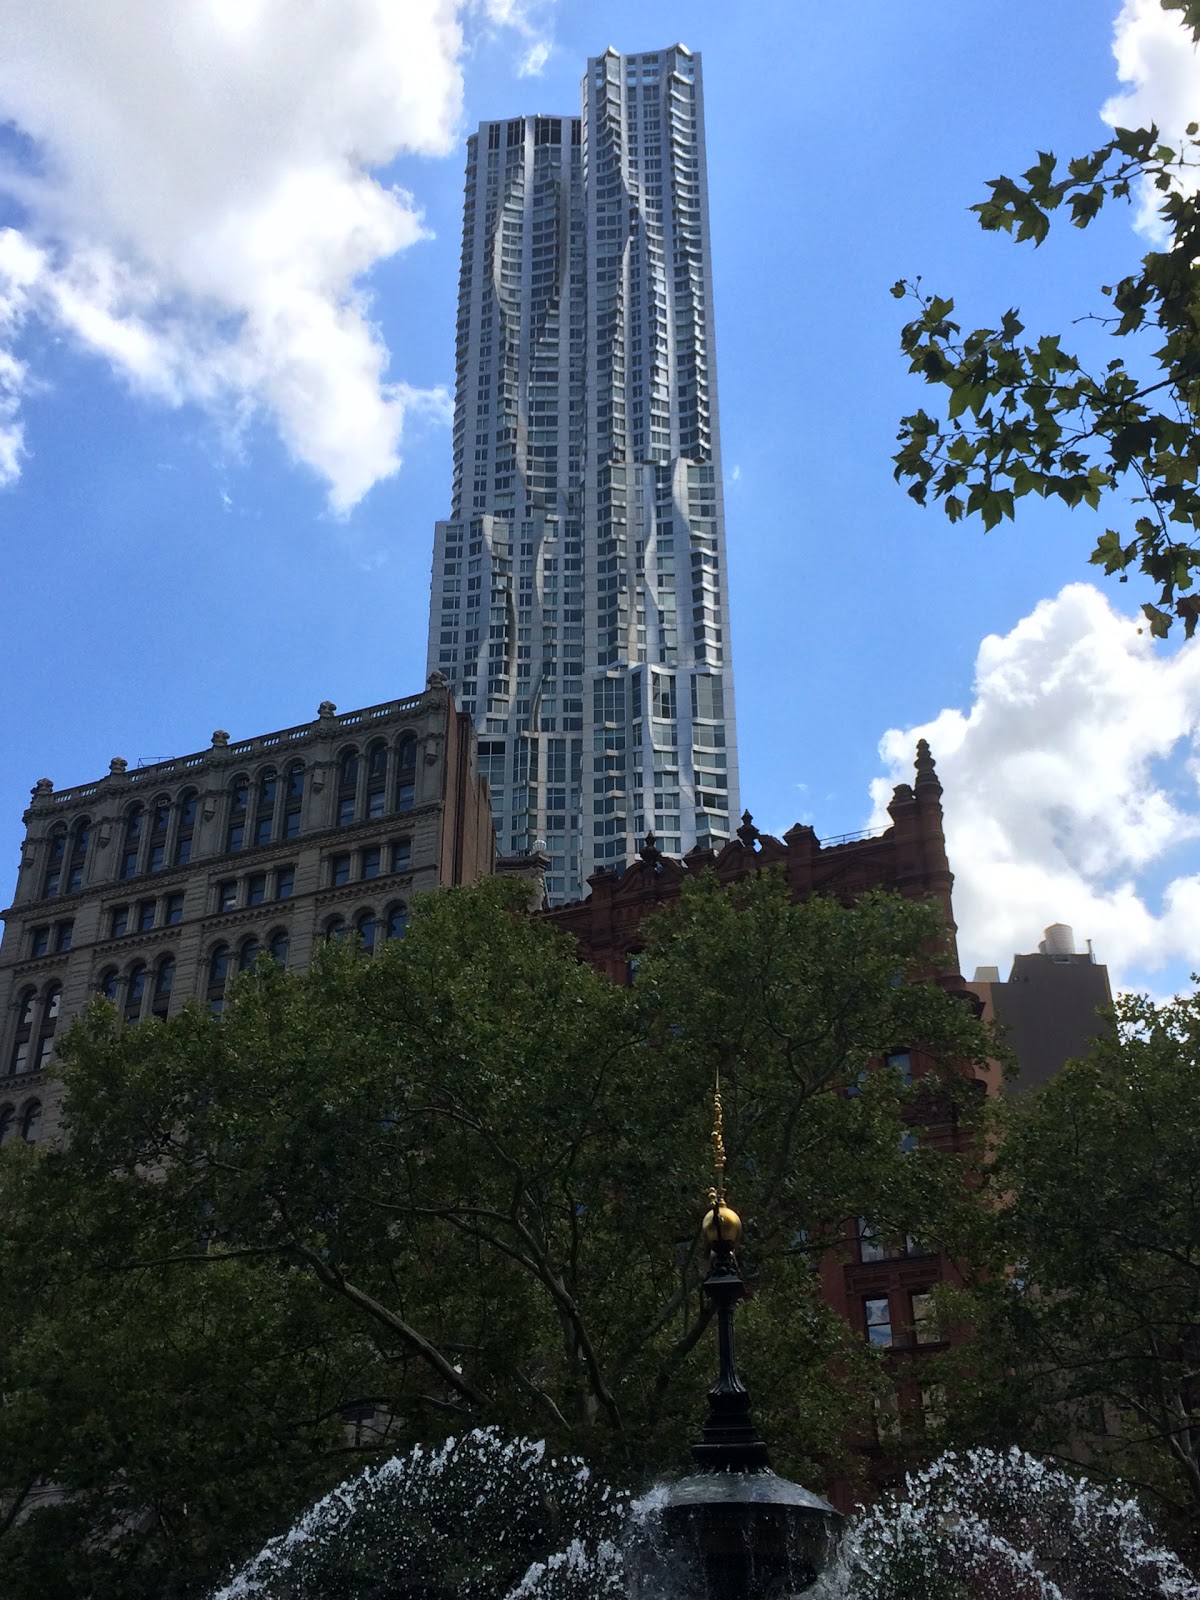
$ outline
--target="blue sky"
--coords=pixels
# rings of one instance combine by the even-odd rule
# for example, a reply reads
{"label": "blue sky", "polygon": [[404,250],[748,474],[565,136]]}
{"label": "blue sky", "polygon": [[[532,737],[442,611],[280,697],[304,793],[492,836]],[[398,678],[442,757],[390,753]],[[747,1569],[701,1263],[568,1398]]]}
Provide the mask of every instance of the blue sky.
{"label": "blue sky", "polygon": [[[1031,331],[1067,329],[1147,246],[1127,209],[1033,251],[980,233],[968,211],[990,177],[1027,166],[1038,148],[1074,155],[1103,141],[1102,105],[1120,91],[1113,25],[1142,111],[1185,121],[1200,75],[1151,0],[963,0],[624,4],[330,0],[297,13],[279,0],[131,0],[113,12],[79,0],[5,0],[10,42],[0,73],[0,527],[5,573],[0,656],[10,712],[0,784],[0,873],[12,883],[29,789],[43,774],[62,787],[104,774],[112,755],[146,761],[205,747],[217,726],[237,738],[310,719],[325,697],[348,709],[413,691],[422,684],[432,523],[448,511],[456,280],[464,135],[483,116],[575,110],[586,55],[684,42],[704,55],[719,374],[743,801],[771,832],[808,820],[826,837],[863,827],[927,730],[943,771],[964,970],[1035,947],[1045,923],[1069,920],[1122,980],[1166,993],[1186,980],[1200,939],[1199,647],[1151,645],[1130,620],[1147,592],[1091,582],[1091,516],[1037,505],[989,536],[914,507],[890,476],[897,419],[924,398],[897,351],[904,310],[887,291],[903,275],[955,296],[971,326],[1018,304]],[[1105,359],[1103,334],[1087,323],[1070,330],[1083,349]]]}

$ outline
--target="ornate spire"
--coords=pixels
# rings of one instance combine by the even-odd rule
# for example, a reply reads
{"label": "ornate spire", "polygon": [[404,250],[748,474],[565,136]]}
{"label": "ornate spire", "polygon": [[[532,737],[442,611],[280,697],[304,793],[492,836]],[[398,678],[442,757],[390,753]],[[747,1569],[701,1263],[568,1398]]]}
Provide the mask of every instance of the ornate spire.
{"label": "ornate spire", "polygon": [[760,831],[753,823],[752,814],[746,809],[742,815],[740,827],[736,830],[737,836],[747,850],[753,851],[760,836]]}
{"label": "ornate spire", "polygon": [[929,744],[925,739],[918,740],[915,766],[917,775],[915,787],[918,793],[926,789],[933,789],[938,794],[942,793],[941,785],[936,773],[936,764],[932,756]]}

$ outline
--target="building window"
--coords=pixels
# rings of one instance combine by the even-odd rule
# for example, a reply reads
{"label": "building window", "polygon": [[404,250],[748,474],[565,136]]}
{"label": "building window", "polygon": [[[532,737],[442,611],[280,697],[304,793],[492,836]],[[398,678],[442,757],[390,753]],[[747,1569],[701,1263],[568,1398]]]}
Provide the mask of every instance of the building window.
{"label": "building window", "polygon": [[397,754],[397,774],[396,809],[402,811],[411,809],[415,802],[415,788],[417,745],[415,737],[408,734],[400,741]]}
{"label": "building window", "polygon": [[401,939],[405,934],[407,923],[407,906],[401,902],[389,908],[386,921],[386,939]]}
{"label": "building window", "polygon": [[60,890],[63,864],[66,852],[67,835],[65,827],[58,827],[51,836],[47,866],[43,882],[43,898],[51,898],[57,896]]}
{"label": "building window", "polygon": [[278,786],[276,773],[271,769],[261,775],[257,791],[257,800],[254,830],[254,844],[263,845],[270,843],[273,836],[274,814]]}
{"label": "building window", "polygon": [[364,879],[370,879],[379,876],[381,864],[381,851],[379,847],[373,847],[364,850],[361,855],[361,869],[360,876]]}
{"label": "building window", "polygon": [[244,775],[235,778],[231,791],[229,817],[226,839],[226,851],[233,852],[241,850],[244,845],[249,792],[249,781]]}
{"label": "building window", "polygon": [[137,931],[146,932],[152,930],[155,924],[156,904],[155,900],[147,900],[139,903],[137,909]]}
{"label": "building window", "polygon": [[154,801],[151,813],[151,822],[148,845],[147,870],[152,871],[160,870],[165,863],[167,836],[171,812],[170,801],[165,797],[160,797]]}
{"label": "building window", "polygon": [[151,1007],[152,1015],[160,1019],[165,1019],[168,1012],[173,985],[176,965],[174,956],[168,954],[159,959],[155,971]]}
{"label": "building window", "polygon": [[892,1332],[890,1319],[889,1302],[887,1297],[863,1299],[866,1337],[871,1344],[880,1347],[890,1347],[892,1343]]}
{"label": "building window", "polygon": [[350,881],[351,861],[351,854],[345,853],[332,857],[330,863],[330,882],[332,886],[344,886]]}
{"label": "building window", "polygon": [[336,822],[340,826],[347,825],[355,821],[359,762],[357,750],[350,749],[343,752],[339,762],[338,777]]}
{"label": "building window", "polygon": [[344,918],[336,916],[327,920],[324,929],[324,937],[326,942],[344,940],[346,932],[346,926]]}
{"label": "building window", "polygon": [[42,1118],[42,1102],[35,1100],[28,1103],[25,1107],[22,1114],[20,1136],[27,1143],[31,1144],[36,1142],[39,1134]]}
{"label": "building window", "polygon": [[239,973],[248,971],[255,965],[260,949],[258,939],[252,936],[243,941],[239,949],[238,967]]}
{"label": "building window", "polygon": [[940,1342],[940,1335],[937,1326],[932,1291],[913,1291],[910,1296],[911,1306],[911,1325],[915,1343],[920,1346]]}
{"label": "building window", "polygon": [[289,939],[287,931],[281,929],[272,934],[269,944],[269,950],[272,958],[280,969],[286,968],[289,944]]}
{"label": "building window", "polygon": [[41,1071],[47,1066],[53,1054],[55,1032],[61,1004],[61,985],[54,984],[46,990],[43,998],[34,1064],[35,1070]]}
{"label": "building window", "polygon": [[31,1039],[36,1005],[36,990],[31,987],[23,991],[18,1002],[18,1021],[8,1068],[10,1075],[15,1075],[28,1071]]}
{"label": "building window", "polygon": [[265,873],[254,873],[247,879],[247,905],[256,906],[262,904],[266,897],[266,890],[267,878]]}
{"label": "building window", "polygon": [[16,1125],[16,1111],[14,1106],[9,1104],[0,1107],[0,1146],[4,1145],[15,1135]]}
{"label": "building window", "polygon": [[886,1259],[888,1253],[884,1242],[866,1218],[859,1218],[857,1224],[860,1261],[865,1262],[872,1262]]}
{"label": "building window", "polygon": [[290,899],[294,894],[295,869],[290,866],[277,868],[276,883],[276,899]]}
{"label": "building window", "polygon": [[394,842],[392,846],[392,872],[406,872],[411,870],[411,839],[405,838]]}
{"label": "building window", "polygon": [[386,795],[387,758],[387,747],[381,740],[369,747],[367,758],[367,784],[366,799],[367,817],[372,819],[380,817],[384,814]]}
{"label": "building window", "polygon": [[123,879],[131,878],[137,874],[139,853],[143,821],[144,807],[139,803],[132,806],[126,815],[123,848],[121,860],[120,875]]}
{"label": "building window", "polygon": [[214,949],[209,958],[206,991],[206,998],[211,1014],[218,1015],[223,1010],[225,989],[229,968],[229,946],[221,944]]}
{"label": "building window", "polygon": [[97,983],[96,993],[108,1001],[115,1003],[118,985],[118,973],[116,967],[109,967],[102,972]]}
{"label": "building window", "polygon": [[178,821],[174,857],[175,865],[186,865],[191,859],[198,804],[198,796],[196,790],[188,790],[180,797]]}
{"label": "building window", "polygon": [[283,833],[285,838],[292,839],[300,834],[304,779],[304,768],[302,762],[295,762],[288,768],[285,794],[284,821]]}
{"label": "building window", "polygon": [[898,1051],[889,1053],[886,1057],[886,1066],[900,1073],[903,1086],[910,1086],[912,1082],[911,1060],[909,1051]]}
{"label": "building window", "polygon": [[125,1022],[131,1025],[139,1022],[146,986],[147,970],[144,963],[136,963],[131,969],[127,979],[125,1000],[123,1012]]}
{"label": "building window", "polygon": [[946,1393],[944,1385],[935,1384],[921,1387],[919,1393],[923,1424],[927,1433],[934,1433],[944,1427],[946,1418]]}
{"label": "building window", "polygon": [[39,925],[30,930],[30,956],[34,958],[48,954],[50,939],[50,925]]}
{"label": "building window", "polygon": [[376,936],[376,919],[373,911],[368,910],[360,913],[356,921],[356,930],[363,949],[369,954],[374,951]]}
{"label": "building window", "polygon": [[90,834],[90,823],[86,818],[78,820],[72,833],[70,854],[67,866],[67,893],[77,893],[82,887]]}
{"label": "building window", "polygon": [[111,938],[121,938],[128,932],[129,908],[123,905],[112,908],[109,914],[109,933]]}
{"label": "building window", "polygon": [[224,880],[217,884],[217,909],[222,912],[229,911],[235,908],[237,903],[237,880]]}
{"label": "building window", "polygon": [[54,933],[54,945],[55,951],[60,953],[70,951],[73,935],[73,919],[56,923]]}
{"label": "building window", "polygon": [[164,921],[166,925],[173,926],[182,922],[185,898],[183,892],[175,892],[166,897]]}

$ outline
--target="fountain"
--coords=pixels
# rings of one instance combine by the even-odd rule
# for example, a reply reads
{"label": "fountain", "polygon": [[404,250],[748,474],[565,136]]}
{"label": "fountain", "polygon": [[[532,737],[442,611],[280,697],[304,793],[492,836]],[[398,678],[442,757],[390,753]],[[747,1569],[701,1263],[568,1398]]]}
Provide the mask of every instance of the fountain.
{"label": "fountain", "polygon": [[1016,1450],[950,1453],[909,1478],[901,1495],[860,1514],[843,1534],[842,1518],[829,1503],[773,1473],[734,1360],[734,1311],[746,1292],[737,1259],[743,1224],[726,1201],[720,1087],[714,1098],[714,1182],[702,1231],[711,1261],[703,1286],[717,1325],[719,1363],[692,1475],[655,1488],[637,1501],[603,1483],[579,1457],[553,1458],[540,1441],[502,1439],[494,1429],[482,1429],[368,1470],[325,1497],[218,1592],[214,1600],[556,1600],[789,1600],[808,1591],[811,1600],[1154,1600],[1200,1600],[1200,1586],[1171,1552],[1157,1544],[1136,1500],[1110,1493]]}
{"label": "fountain", "polygon": [[718,1378],[708,1392],[708,1413],[701,1439],[692,1452],[699,1471],[668,1486],[657,1504],[662,1533],[630,1554],[631,1596],[670,1594],[681,1600],[787,1600],[812,1586],[835,1552],[842,1518],[830,1504],[770,1470],[767,1448],[751,1421],[748,1392],[736,1369],[734,1345],[734,1310],[746,1293],[736,1254],[742,1235],[742,1220],[726,1203],[722,1107],[719,1085],[714,1096],[713,1146],[715,1179],[702,1229],[711,1262],[703,1287],[717,1322],[719,1362]]}

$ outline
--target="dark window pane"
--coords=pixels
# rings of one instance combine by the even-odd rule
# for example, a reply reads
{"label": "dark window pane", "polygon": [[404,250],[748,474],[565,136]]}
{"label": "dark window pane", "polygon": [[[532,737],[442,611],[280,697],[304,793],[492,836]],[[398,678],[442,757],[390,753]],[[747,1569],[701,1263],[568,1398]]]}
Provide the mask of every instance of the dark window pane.
{"label": "dark window pane", "polygon": [[347,787],[356,784],[358,769],[358,757],[355,751],[347,751],[341,759],[339,775],[339,787]]}
{"label": "dark window pane", "polygon": [[290,769],[288,777],[288,798],[297,800],[301,798],[303,793],[304,771],[303,766],[298,764]]}
{"label": "dark window pane", "polygon": [[290,867],[278,869],[276,884],[276,897],[280,899],[292,898],[294,890],[294,880],[295,876],[294,869]]}
{"label": "dark window pane", "polygon": [[110,916],[110,936],[114,938],[122,937],[126,934],[128,926],[128,908],[123,906],[112,909]]}
{"label": "dark window pane", "polygon": [[165,910],[165,924],[170,925],[178,925],[182,920],[184,905],[184,893],[174,893],[167,898]]}
{"label": "dark window pane", "polygon": [[347,853],[333,857],[331,863],[331,882],[333,886],[342,886],[348,883],[350,879],[351,858]]}
{"label": "dark window pane", "polygon": [[273,936],[270,945],[270,954],[278,966],[282,968],[286,966],[288,951],[288,934],[282,931]]}
{"label": "dark window pane", "polygon": [[224,985],[228,972],[229,948],[223,945],[217,947],[210,958],[209,969],[209,987]]}
{"label": "dark window pane", "polygon": [[68,875],[67,886],[67,893],[77,893],[81,888],[82,884],[83,868],[80,864],[72,865]]}
{"label": "dark window pane", "polygon": [[218,910],[227,912],[235,907],[237,899],[237,885],[236,880],[227,880],[220,883],[218,887]]}
{"label": "dark window pane", "polygon": [[244,841],[244,824],[236,821],[229,826],[227,841],[227,850],[233,852],[241,849]]}
{"label": "dark window pane", "polygon": [[299,810],[297,810],[288,812],[285,819],[285,828],[284,832],[287,839],[293,839],[299,836],[301,819]]}
{"label": "dark window pane", "polygon": [[245,972],[253,966],[259,953],[259,944],[255,938],[245,940],[241,947],[239,957],[239,970]]}
{"label": "dark window pane", "polygon": [[161,844],[155,844],[150,847],[148,866],[148,871],[156,871],[162,868],[165,857],[165,846]]}
{"label": "dark window pane", "polygon": [[415,784],[411,781],[403,781],[398,785],[397,794],[397,809],[402,810],[411,809],[414,803],[415,793]]}
{"label": "dark window pane", "polygon": [[170,809],[169,803],[164,801],[156,803],[152,814],[151,831],[156,834],[166,832],[169,823]]}
{"label": "dark window pane", "polygon": [[376,744],[370,751],[368,767],[368,776],[372,779],[384,777],[386,773],[387,757],[386,745]]}
{"label": "dark window pane", "polygon": [[246,809],[248,798],[248,784],[245,780],[241,780],[235,786],[232,792],[231,803],[231,812],[235,814],[242,812]]}
{"label": "dark window pane", "polygon": [[155,901],[145,901],[138,904],[138,931],[148,931],[154,927],[155,921]]}
{"label": "dark window pane", "polygon": [[872,1344],[883,1347],[889,1347],[892,1343],[892,1334],[890,1321],[889,1300],[885,1297],[869,1298],[864,1301],[864,1308],[867,1338]]}
{"label": "dark window pane", "polygon": [[128,814],[126,826],[126,841],[132,841],[140,838],[142,821],[142,810],[140,806],[135,808]]}
{"label": "dark window pane", "polygon": [[118,975],[115,969],[109,969],[101,976],[97,992],[104,998],[110,1001],[115,1001],[118,983]]}
{"label": "dark window pane", "polygon": [[126,850],[123,858],[121,876],[127,879],[137,875],[137,853],[136,849]]}
{"label": "dark window pane", "polygon": [[194,827],[197,811],[197,796],[195,792],[189,792],[182,798],[180,812],[180,828],[190,828]]}
{"label": "dark window pane", "polygon": [[37,957],[46,954],[49,948],[50,932],[49,925],[34,928],[31,933],[31,955]]}
{"label": "dark window pane", "polygon": [[65,831],[58,831],[52,836],[49,860],[53,862],[61,861],[65,855],[66,837]]}
{"label": "dark window pane", "polygon": [[187,864],[191,859],[192,843],[191,837],[181,837],[177,842],[175,854],[175,862],[179,865]]}
{"label": "dark window pane", "polygon": [[22,1118],[21,1137],[28,1143],[35,1143],[39,1134],[42,1117],[42,1107],[40,1102],[34,1101],[26,1107]]}
{"label": "dark window pane", "polygon": [[266,896],[266,873],[258,873],[250,876],[247,885],[247,904],[252,906],[262,904]]}
{"label": "dark window pane", "polygon": [[416,739],[408,738],[401,742],[398,751],[398,764],[401,770],[414,769],[416,765]]}
{"label": "dark window pane", "polygon": [[326,925],[325,932],[326,941],[344,939],[346,928],[344,918],[332,918]]}
{"label": "dark window pane", "polygon": [[369,792],[367,799],[367,814],[369,818],[373,819],[383,816],[384,810],[385,792],[380,788]]}
{"label": "dark window pane", "polygon": [[380,849],[376,847],[364,850],[362,854],[362,861],[361,876],[365,879],[373,878],[379,876],[381,855]]}
{"label": "dark window pane", "polygon": [[393,844],[392,869],[395,872],[409,871],[411,866],[411,839],[398,840]]}
{"label": "dark window pane", "polygon": [[373,912],[363,912],[356,921],[356,930],[361,941],[363,947],[369,954],[374,948],[376,933],[376,922]]}
{"label": "dark window pane", "polygon": [[55,932],[55,947],[58,952],[70,951],[73,935],[73,922],[69,921],[57,924]]}
{"label": "dark window pane", "polygon": [[355,798],[351,795],[339,799],[337,815],[337,822],[340,827],[354,822],[355,810]]}
{"label": "dark window pane", "polygon": [[51,869],[46,875],[44,890],[44,898],[56,897],[59,891],[61,875],[59,869]]}
{"label": "dark window pane", "polygon": [[259,797],[259,810],[266,810],[272,809],[274,805],[276,792],[276,779],[274,774],[267,774],[262,778]]}
{"label": "dark window pane", "polygon": [[403,905],[397,905],[389,910],[387,925],[387,935],[389,939],[403,937],[407,922],[407,907]]}
{"label": "dark window pane", "polygon": [[269,814],[257,819],[255,830],[255,842],[259,845],[264,845],[270,843],[272,835],[272,818]]}

